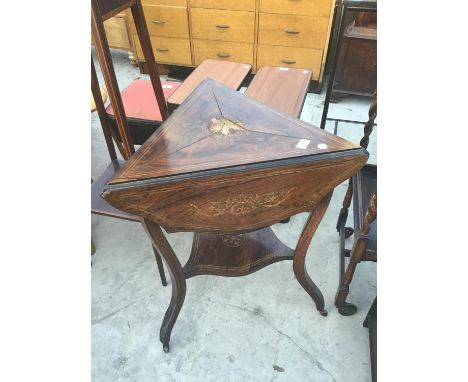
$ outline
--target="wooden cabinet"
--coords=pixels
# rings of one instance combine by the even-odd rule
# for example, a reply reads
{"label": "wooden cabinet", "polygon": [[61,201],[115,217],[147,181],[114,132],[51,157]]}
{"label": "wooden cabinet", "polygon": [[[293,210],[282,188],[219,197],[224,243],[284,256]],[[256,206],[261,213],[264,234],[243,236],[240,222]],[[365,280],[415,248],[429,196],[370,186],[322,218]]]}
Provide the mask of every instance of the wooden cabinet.
{"label": "wooden cabinet", "polygon": [[202,0],[190,0],[190,7],[195,62],[197,65],[205,59],[219,59],[231,61],[236,61],[249,64],[254,66],[255,18],[255,0],[243,0],[238,2],[226,1]]}
{"label": "wooden cabinet", "polygon": [[[156,59],[160,63],[192,66],[199,65],[204,59],[220,59],[251,64],[254,72],[262,66],[280,66],[311,69],[313,73],[312,79],[321,82],[333,15],[334,0],[151,0],[142,0],[146,19]],[[143,59],[131,18],[131,27],[137,58],[142,61]]]}
{"label": "wooden cabinet", "polygon": [[127,17],[125,12],[122,12],[104,22],[104,26],[106,34],[107,41],[110,48],[121,49],[129,51],[133,50],[133,48],[129,34],[128,27]]}
{"label": "wooden cabinet", "polygon": [[[172,64],[185,66],[189,66],[193,65],[192,52],[190,36],[189,18],[186,0],[142,0],[143,9],[156,61],[163,64]],[[128,13],[131,26],[132,36],[136,50],[136,56],[139,61],[144,61],[142,51],[130,13]]]}
{"label": "wooden cabinet", "polygon": [[214,59],[231,61],[249,64],[253,66],[253,44],[237,42],[203,40],[202,40],[194,39],[194,46],[195,64],[198,65],[205,59]]}
{"label": "wooden cabinet", "polygon": [[339,100],[341,94],[353,94],[369,96],[376,90],[377,84],[377,17],[376,13],[368,12],[358,12],[355,19],[346,29],[344,33],[337,66],[333,91],[333,97]]}
{"label": "wooden cabinet", "polygon": [[189,39],[189,31],[187,17],[187,9],[184,7],[164,6],[156,5],[145,5],[144,11],[146,22],[150,36],[169,37]]}
{"label": "wooden cabinet", "polygon": [[288,67],[307,67],[313,71],[312,79],[321,82],[332,19],[332,1],[328,0],[260,0],[259,15],[257,66],[266,65],[280,65]]}

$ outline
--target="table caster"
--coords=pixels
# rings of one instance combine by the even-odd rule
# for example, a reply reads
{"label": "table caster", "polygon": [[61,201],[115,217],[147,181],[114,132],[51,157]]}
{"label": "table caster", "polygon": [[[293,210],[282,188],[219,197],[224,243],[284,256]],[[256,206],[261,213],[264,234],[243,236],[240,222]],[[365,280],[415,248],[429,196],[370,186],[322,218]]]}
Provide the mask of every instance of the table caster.
{"label": "table caster", "polygon": [[350,227],[345,227],[345,238],[349,238],[354,232],[354,229]]}
{"label": "table caster", "polygon": [[344,316],[350,316],[355,314],[357,310],[357,308],[354,304],[348,303],[344,303],[344,305],[338,308],[339,313]]}

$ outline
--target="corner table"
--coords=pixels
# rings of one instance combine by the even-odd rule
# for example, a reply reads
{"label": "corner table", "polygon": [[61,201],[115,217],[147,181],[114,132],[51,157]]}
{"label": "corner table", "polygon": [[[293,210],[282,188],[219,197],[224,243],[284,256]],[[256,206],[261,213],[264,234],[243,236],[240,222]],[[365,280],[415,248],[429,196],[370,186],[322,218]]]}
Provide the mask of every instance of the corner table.
{"label": "corner table", "polygon": [[[169,351],[170,336],[185,299],[187,279],[198,275],[245,276],[277,261],[292,260],[294,273],[299,283],[310,296],[321,315],[326,316],[323,295],[308,275],[305,264],[306,253],[312,238],[328,206],[334,187],[355,174],[367,162],[368,152],[363,148],[284,113],[280,112],[211,79],[205,79],[186,99],[104,187],[103,198],[114,207],[139,216],[150,238],[167,263],[172,283],[172,297],[161,326],[160,337],[165,352]],[[292,215],[307,211],[311,212],[294,250],[289,248],[276,237],[270,226]],[[194,232],[192,251],[186,264],[182,265],[163,234],[162,227],[168,232],[187,231]]]}

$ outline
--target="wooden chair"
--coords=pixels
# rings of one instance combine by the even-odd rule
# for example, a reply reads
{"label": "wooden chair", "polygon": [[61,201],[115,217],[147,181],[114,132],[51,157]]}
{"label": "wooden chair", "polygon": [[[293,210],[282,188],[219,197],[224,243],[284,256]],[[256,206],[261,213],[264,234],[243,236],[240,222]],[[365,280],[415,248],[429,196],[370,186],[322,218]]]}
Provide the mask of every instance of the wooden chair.
{"label": "wooden chair", "polygon": [[[105,102],[107,99],[107,92],[104,86],[100,86],[100,92],[102,101]],[[96,102],[95,104],[93,93],[91,93],[91,113],[95,111],[96,111]],[[93,240],[91,237],[91,255],[94,255],[96,248]],[[93,179],[91,177],[91,183],[93,183]]]}
{"label": "wooden chair", "polygon": [[[351,203],[353,187],[353,178],[349,179],[348,187],[338,219],[336,227],[338,232],[341,238],[341,229],[345,229],[344,230],[345,239],[349,237],[354,233],[354,229],[350,227],[344,227],[347,219],[349,207]],[[363,137],[360,142],[361,147],[367,148],[369,143],[370,134],[371,134],[373,130],[374,124],[377,114],[377,92],[374,92],[371,105],[368,114],[369,118],[364,127],[364,133]]]}
{"label": "wooden chair", "polygon": [[[120,168],[123,162],[118,160],[113,142],[113,139],[126,161],[135,153],[132,136],[130,132],[109,49],[105,33],[103,22],[107,19],[127,8],[130,6],[149,72],[150,79],[160,115],[162,120],[167,119],[167,107],[161,82],[157,70],[140,0],[91,0],[92,10],[92,36],[105,81],[109,97],[112,105],[115,118],[117,131],[113,130],[101,98],[99,85],[93,61],[91,59],[91,88],[92,92],[103,131],[111,162],[102,175],[92,183],[91,191],[92,197],[91,212],[97,214],[132,221],[141,221],[138,217],[112,207],[101,197],[102,189],[105,184]],[[167,283],[162,262],[160,255],[153,245],[155,256],[162,283],[165,287]]]}
{"label": "wooden chair", "polygon": [[[134,144],[141,145],[156,131],[163,122],[162,117],[155,95],[152,84],[150,80],[135,80],[121,92],[121,96],[131,136]],[[106,117],[111,128],[115,133],[113,137],[121,143],[122,140],[118,132],[117,123],[112,104],[109,104],[106,110]],[[181,82],[169,81],[161,81],[165,102],[176,89],[180,86]]]}
{"label": "wooden chair", "polygon": [[[376,234],[377,200],[377,165],[366,164],[357,174],[350,179],[337,224],[337,229],[340,235],[339,274],[339,285],[335,297],[335,305],[340,313],[345,316],[352,315],[357,311],[357,307],[353,304],[346,302],[349,291],[349,286],[352,280],[357,264],[362,261],[377,261],[377,238]],[[364,135],[360,143],[362,147],[367,148],[377,113],[377,94],[374,92],[373,101],[369,110],[369,119],[364,128]],[[345,227],[351,200],[353,200],[354,224],[354,229],[350,227]],[[352,235],[355,232],[355,240],[351,250],[345,249],[345,239]],[[345,256],[351,258],[345,271]]]}
{"label": "wooden chair", "polygon": [[[374,192],[368,201],[367,212],[362,213],[364,204],[356,191],[356,198],[358,206],[354,211],[356,218],[355,226],[361,227],[357,234],[352,248],[349,253],[350,261],[345,271],[341,268],[342,264],[340,264],[340,283],[335,296],[335,305],[340,313],[345,316],[353,315],[357,311],[357,307],[353,304],[346,302],[349,291],[349,286],[352,280],[357,265],[362,261],[377,261],[377,245],[376,228],[377,206],[377,196]],[[360,175],[360,179],[356,179],[355,184],[361,186],[361,193],[365,195],[376,185],[376,176],[366,175],[375,181],[362,181],[366,178],[363,174],[371,171],[363,169]],[[340,260],[344,260],[345,255],[343,246],[340,251]],[[358,225],[360,220],[362,220],[362,224]]]}

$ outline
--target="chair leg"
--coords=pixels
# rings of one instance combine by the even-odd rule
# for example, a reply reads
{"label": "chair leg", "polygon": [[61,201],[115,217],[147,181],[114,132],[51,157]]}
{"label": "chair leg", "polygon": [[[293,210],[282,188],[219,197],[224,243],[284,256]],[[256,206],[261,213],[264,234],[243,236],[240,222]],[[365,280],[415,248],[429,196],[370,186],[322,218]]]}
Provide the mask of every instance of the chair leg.
{"label": "chair leg", "polygon": [[163,286],[167,286],[167,282],[166,278],[163,264],[162,259],[159,253],[153,244],[152,246],[155,256],[161,280]]}
{"label": "chair leg", "polygon": [[[352,188],[353,190],[352,182],[352,178],[350,178],[349,181],[348,188],[346,192],[337,222],[336,228],[338,233],[340,233],[340,229],[345,226],[348,215],[349,206],[350,206],[352,198]],[[346,236],[345,237],[347,238],[351,236],[353,232],[351,228],[346,227],[345,232]]]}
{"label": "chair leg", "polygon": [[375,194],[373,194],[370,200],[369,206],[365,216],[363,225],[358,234],[358,236],[353,245],[348,266],[345,271],[335,296],[335,305],[338,309],[339,313],[345,316],[353,315],[357,311],[357,307],[355,305],[345,302],[349,292],[349,286],[352,280],[357,264],[361,262],[365,254],[367,247],[370,228],[371,223],[375,220],[377,213],[377,198]]}

